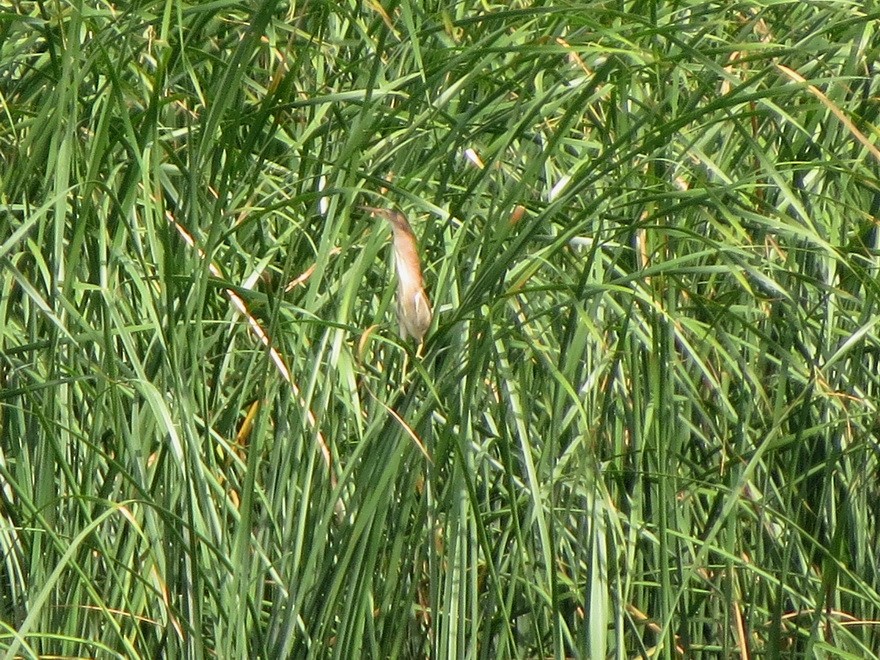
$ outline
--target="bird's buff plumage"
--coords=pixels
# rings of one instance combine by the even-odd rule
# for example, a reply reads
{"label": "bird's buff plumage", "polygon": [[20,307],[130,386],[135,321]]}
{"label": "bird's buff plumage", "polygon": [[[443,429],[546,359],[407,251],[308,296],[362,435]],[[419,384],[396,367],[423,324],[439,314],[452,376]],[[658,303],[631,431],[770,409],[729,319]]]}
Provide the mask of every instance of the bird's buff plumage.
{"label": "bird's buff plumage", "polygon": [[432,312],[430,301],[425,291],[416,239],[411,227],[404,214],[397,211],[371,207],[360,207],[387,220],[392,227],[395,262],[398,279],[397,302],[397,313],[401,338],[413,337],[421,344],[431,324]]}

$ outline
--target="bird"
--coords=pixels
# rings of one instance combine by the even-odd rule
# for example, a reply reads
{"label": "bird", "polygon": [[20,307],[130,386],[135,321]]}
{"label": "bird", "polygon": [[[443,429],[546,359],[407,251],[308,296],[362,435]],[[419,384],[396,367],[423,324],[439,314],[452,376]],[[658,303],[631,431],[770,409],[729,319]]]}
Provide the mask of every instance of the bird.
{"label": "bird", "polygon": [[367,206],[360,206],[365,210],[388,221],[391,227],[393,236],[393,250],[398,281],[397,292],[397,315],[401,337],[405,340],[409,337],[415,338],[420,347],[431,324],[433,315],[431,304],[425,290],[416,238],[414,233],[405,215],[400,211]]}

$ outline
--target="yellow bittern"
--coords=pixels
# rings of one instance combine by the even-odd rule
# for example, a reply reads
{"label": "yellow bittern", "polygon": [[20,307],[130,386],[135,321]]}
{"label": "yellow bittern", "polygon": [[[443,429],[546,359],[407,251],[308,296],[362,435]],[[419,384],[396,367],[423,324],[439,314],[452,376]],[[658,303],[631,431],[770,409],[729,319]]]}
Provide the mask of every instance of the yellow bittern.
{"label": "yellow bittern", "polygon": [[421,344],[431,324],[432,312],[430,301],[425,291],[416,239],[413,231],[405,215],[398,211],[364,206],[360,208],[386,219],[391,226],[393,235],[393,249],[398,280],[397,297],[397,314],[401,336],[404,340],[409,336],[415,338]]}

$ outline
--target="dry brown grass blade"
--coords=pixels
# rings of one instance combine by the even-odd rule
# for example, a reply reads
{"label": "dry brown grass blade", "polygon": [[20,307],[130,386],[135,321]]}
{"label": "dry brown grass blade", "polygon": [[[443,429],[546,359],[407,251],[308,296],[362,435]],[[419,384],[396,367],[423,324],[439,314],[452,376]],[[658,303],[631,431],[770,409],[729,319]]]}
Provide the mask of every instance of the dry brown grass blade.
{"label": "dry brown grass blade", "polygon": [[880,162],[880,151],[853,123],[840,108],[836,105],[817,87],[809,82],[793,69],[777,63],[776,68],[793,81],[806,85],[807,90],[812,94],[835,115],[852,135],[858,141],[871,153],[878,162]]}
{"label": "dry brown grass blade", "polygon": [[[301,394],[299,387],[294,381],[283,357],[273,344],[270,337],[255,317],[251,315],[243,299],[233,289],[224,289],[235,311],[245,317],[253,333],[267,349],[271,360],[282,377],[287,382],[298,402],[306,412],[307,421],[315,433],[316,441],[329,473],[332,488],[336,489],[338,482],[333,470],[332,453],[317,424],[316,417]],[[186,243],[197,252],[202,259],[206,259],[206,254],[197,244],[194,238],[183,226],[179,224],[170,212],[166,212],[168,222],[174,227]],[[223,279],[221,269],[212,261],[208,266],[210,273],[218,278]],[[344,505],[340,500],[337,504],[337,514]]]}

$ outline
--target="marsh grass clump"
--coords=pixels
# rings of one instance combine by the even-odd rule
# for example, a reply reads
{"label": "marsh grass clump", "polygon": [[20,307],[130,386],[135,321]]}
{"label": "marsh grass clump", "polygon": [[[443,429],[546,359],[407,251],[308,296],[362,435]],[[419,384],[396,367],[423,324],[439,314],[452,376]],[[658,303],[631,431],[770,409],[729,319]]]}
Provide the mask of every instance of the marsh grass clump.
{"label": "marsh grass clump", "polygon": [[[880,608],[877,525],[880,351],[878,268],[877,34],[871,9],[843,3],[507,3],[434,7],[431,3],[15,2],[0,15],[0,648],[9,657],[737,657],[878,657]],[[395,279],[388,276],[387,232],[356,206],[364,202],[418,216],[420,272],[434,307],[431,330],[417,350],[395,332]]]}

